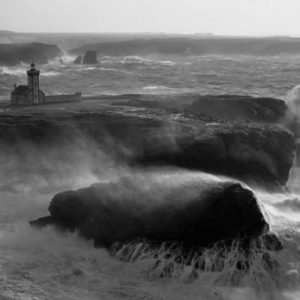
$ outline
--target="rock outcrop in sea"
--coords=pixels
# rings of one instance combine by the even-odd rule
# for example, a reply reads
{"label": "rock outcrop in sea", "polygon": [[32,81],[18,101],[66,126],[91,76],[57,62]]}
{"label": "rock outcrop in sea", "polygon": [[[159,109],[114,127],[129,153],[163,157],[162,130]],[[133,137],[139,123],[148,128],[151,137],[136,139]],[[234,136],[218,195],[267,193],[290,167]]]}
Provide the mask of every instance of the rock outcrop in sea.
{"label": "rock outcrop in sea", "polygon": [[84,56],[80,55],[78,55],[74,61],[74,64],[96,64],[98,63],[97,56],[97,52],[88,50],[85,54]]}
{"label": "rock outcrop in sea", "polygon": [[182,243],[186,246],[195,247],[211,246],[218,241],[231,241],[238,239],[255,238],[268,231],[268,226],[255,197],[251,191],[234,182],[216,181],[206,174],[195,174],[183,171],[176,174],[176,172],[151,174],[138,174],[134,176],[127,176],[115,182],[95,184],[88,188],[60,193],[53,198],[49,207],[50,217],[30,223],[37,226],[44,223],[55,225],[72,230],[78,230],[84,237],[94,240],[96,245],[105,246],[110,246],[115,242],[128,242],[138,239],[144,239],[159,242],[169,241]]}
{"label": "rock outcrop in sea", "polygon": [[97,58],[97,53],[96,51],[88,50],[85,54],[82,61],[82,64],[96,64],[98,63]]}
{"label": "rock outcrop in sea", "polygon": [[81,64],[82,62],[82,57],[80,54],[79,57],[78,55],[74,61],[74,64]]}

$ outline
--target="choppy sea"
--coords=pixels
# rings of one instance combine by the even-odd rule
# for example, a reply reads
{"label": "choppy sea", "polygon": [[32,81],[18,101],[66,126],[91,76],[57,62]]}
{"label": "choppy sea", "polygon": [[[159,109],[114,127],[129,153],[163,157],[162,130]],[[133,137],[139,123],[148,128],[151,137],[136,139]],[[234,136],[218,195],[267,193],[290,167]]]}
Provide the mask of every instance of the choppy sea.
{"label": "choppy sea", "polygon": [[[73,57],[65,56],[62,62],[58,60],[39,67],[41,71],[41,87],[49,94],[65,92],[72,93],[77,89],[86,95],[136,93],[169,93],[198,92],[202,94],[245,94],[249,95],[283,97],[292,88],[300,82],[300,56],[274,56],[270,57],[236,56],[170,56],[166,57],[156,56],[141,57],[137,56],[113,57],[104,56],[99,59],[99,65],[72,65]],[[0,93],[1,99],[7,98],[12,88],[14,83],[26,82],[26,70],[28,66],[24,64],[14,67],[0,66]]]}
{"label": "choppy sea", "polygon": [[[47,208],[51,199],[56,193],[69,189],[77,189],[99,181],[108,180],[117,174],[101,151],[96,154],[97,164],[102,166],[101,172],[94,173],[95,165],[89,153],[75,153],[75,158],[72,163],[61,160],[59,153],[49,152],[47,157],[37,156],[27,148],[22,161],[16,159],[13,148],[0,153],[0,299],[18,300],[75,299],[169,299],[188,300],[201,299],[228,300],[253,299],[300,299],[300,221],[299,170],[293,169],[289,185],[290,191],[284,194],[272,194],[259,190],[254,191],[264,209],[273,231],[279,235],[283,242],[284,250],[274,254],[279,267],[277,272],[271,274],[267,272],[260,257],[254,258],[250,273],[244,274],[238,284],[231,281],[235,249],[228,253],[228,263],[218,272],[209,269],[200,271],[196,279],[191,278],[190,266],[177,266],[176,272],[170,276],[162,276],[162,271],[152,268],[156,260],[146,255],[132,262],[124,262],[112,256],[104,249],[95,249],[91,242],[82,239],[75,233],[59,233],[49,227],[39,231],[29,227],[28,221],[47,214]],[[62,61],[53,61],[46,65],[38,66],[41,71],[41,87],[48,94],[81,92],[85,95],[114,94],[178,94],[188,92],[206,94],[233,94],[285,98],[289,91],[300,83],[300,56],[253,57],[245,56],[208,56],[162,57],[154,56],[142,57],[130,56],[128,57],[101,57],[97,65],[89,66],[72,64],[73,57],[64,57]],[[7,99],[14,83],[26,83],[27,64],[14,67],[0,66],[0,100]],[[178,170],[179,177],[186,178],[192,174],[184,170]],[[214,258],[215,253],[211,251],[206,253],[208,261]],[[221,179],[215,176],[210,176],[212,181]],[[208,175],[196,172],[199,177]]]}

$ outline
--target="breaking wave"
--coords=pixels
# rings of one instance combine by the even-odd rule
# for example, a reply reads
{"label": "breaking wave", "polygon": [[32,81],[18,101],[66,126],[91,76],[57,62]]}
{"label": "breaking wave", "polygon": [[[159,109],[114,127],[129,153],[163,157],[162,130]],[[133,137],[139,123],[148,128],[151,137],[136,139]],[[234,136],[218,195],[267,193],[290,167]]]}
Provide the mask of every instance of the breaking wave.
{"label": "breaking wave", "polygon": [[[192,300],[196,299],[227,300],[253,299],[270,300],[300,300],[300,212],[299,183],[296,179],[291,193],[281,194],[271,194],[260,191],[255,192],[263,207],[272,229],[282,240],[284,248],[279,253],[253,247],[247,262],[237,242],[228,248],[215,247],[192,253],[185,261],[178,261],[178,256],[172,245],[165,243],[155,248],[146,241],[137,241],[121,245],[115,244],[109,251],[94,248],[91,242],[82,239],[75,233],[59,232],[51,227],[36,231],[28,226],[27,222],[47,213],[50,199],[58,192],[68,189],[76,189],[97,182],[109,181],[121,174],[123,166],[117,166],[107,157],[96,152],[92,146],[81,150],[79,146],[65,148],[55,154],[54,147],[41,155],[38,151],[20,143],[19,148],[27,150],[18,158],[4,154],[12,154],[11,149],[1,149],[0,192],[0,298],[10,300],[39,299],[159,299]],[[299,73],[299,61],[288,58],[274,69],[277,58],[256,60],[246,57],[236,59],[212,56],[206,57],[179,59],[173,61],[138,57],[113,58],[105,57],[98,66],[76,66],[72,64],[74,57],[65,57],[44,67],[43,76],[49,77],[49,83],[45,79],[42,84],[50,91],[62,92],[70,85],[73,93],[74,83],[86,93],[100,94],[104,90],[114,94],[136,91],[167,92],[188,90],[206,93],[245,93],[281,97],[292,86],[297,84],[295,74]],[[25,78],[27,66],[20,65],[16,67],[0,67],[0,84],[6,87],[5,94],[9,91],[14,77]],[[290,94],[287,100],[293,112],[299,109],[299,85]],[[118,77],[118,83],[113,76],[119,72],[130,72],[130,76]],[[282,77],[282,69],[286,67],[287,62],[292,64],[289,73]],[[168,175],[157,179],[169,185]],[[183,67],[186,74],[185,79],[180,76]],[[223,180],[217,176],[212,176],[210,180]],[[205,176],[196,171],[192,176]],[[217,81],[211,79],[213,73],[218,77]],[[264,75],[265,81],[255,79]],[[92,89],[96,79],[99,84]],[[101,170],[101,174],[95,173],[95,169]],[[175,68],[172,73],[168,67]],[[134,67],[127,66],[132,62]]]}
{"label": "breaking wave", "polygon": [[[71,188],[83,187],[96,182],[109,182],[132,171],[126,167],[115,170],[110,158],[90,147],[81,148],[80,143],[77,147],[49,149],[49,153],[45,152],[43,157],[37,154],[38,149],[29,148],[25,159],[16,157],[8,152],[0,173],[2,182],[1,195],[0,268],[1,266],[0,296],[15,300],[32,299],[52,299],[54,294],[57,299],[91,299],[95,298],[108,299],[187,299],[236,300],[240,299],[287,300],[296,300],[300,292],[300,248],[300,233],[299,212],[282,209],[281,205],[299,205],[292,194],[272,194],[261,191],[255,191],[274,232],[281,237],[284,247],[283,251],[275,252],[254,245],[246,255],[237,241],[228,248],[218,244],[211,248],[194,250],[182,257],[180,245],[165,243],[154,245],[146,241],[139,240],[123,244],[115,244],[108,250],[94,248],[92,242],[84,240],[75,233],[62,232],[50,227],[38,231],[28,226],[28,221],[46,213],[49,201],[55,193]],[[226,178],[199,172],[192,172],[183,170],[151,171],[152,178],[162,186],[184,186],[191,181],[196,184],[201,177],[204,187],[214,182],[223,182]],[[7,177],[8,170],[13,170],[20,164],[20,158],[28,166],[26,175],[18,168]],[[99,167],[101,173],[95,173]],[[67,152],[69,159],[64,159]]]}
{"label": "breaking wave", "polygon": [[145,90],[168,90],[173,89],[165,86],[146,86],[142,88]]}
{"label": "breaking wave", "polygon": [[285,99],[287,104],[289,108],[291,113],[299,117],[300,115],[300,85],[297,85],[290,91],[289,92]]}
{"label": "breaking wave", "polygon": [[61,73],[56,71],[43,71],[41,75],[43,77],[55,77],[61,75]]}

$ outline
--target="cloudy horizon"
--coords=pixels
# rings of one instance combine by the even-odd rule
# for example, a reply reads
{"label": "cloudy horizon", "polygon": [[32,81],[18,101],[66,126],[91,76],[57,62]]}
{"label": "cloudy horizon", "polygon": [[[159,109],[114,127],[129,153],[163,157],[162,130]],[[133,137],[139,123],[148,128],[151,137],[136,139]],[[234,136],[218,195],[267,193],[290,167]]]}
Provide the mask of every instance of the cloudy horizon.
{"label": "cloudy horizon", "polygon": [[53,0],[49,1],[31,0],[0,0],[0,30],[8,30],[17,32],[80,33],[175,33],[182,34],[211,33],[215,35],[240,36],[300,36],[300,20],[298,14],[300,3],[296,0],[241,0],[166,0],[162,1],[156,0],[72,0]]}

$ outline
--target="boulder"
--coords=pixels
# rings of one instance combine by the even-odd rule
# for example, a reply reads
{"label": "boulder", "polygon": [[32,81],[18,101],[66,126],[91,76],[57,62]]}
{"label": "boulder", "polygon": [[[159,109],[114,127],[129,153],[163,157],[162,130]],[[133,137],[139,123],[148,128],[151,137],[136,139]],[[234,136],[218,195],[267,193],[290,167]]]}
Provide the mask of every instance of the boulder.
{"label": "boulder", "polygon": [[[138,239],[145,239],[155,241],[170,241],[179,242],[191,247],[200,246],[209,246],[219,241],[247,238],[256,238],[268,230],[268,225],[265,220],[259,205],[254,195],[250,190],[235,182],[217,180],[207,174],[182,171],[178,173],[139,174],[125,177],[115,182],[95,184],[87,188],[76,191],[69,191],[58,194],[52,199],[49,209],[53,224],[72,230],[78,230],[84,237],[94,240],[96,245],[109,246],[116,242],[126,242]],[[41,219],[32,223],[37,226],[49,223],[49,216],[45,221]]]}
{"label": "boulder", "polygon": [[97,52],[95,51],[89,50],[85,53],[82,63],[85,64],[96,64],[98,63],[97,58]]}

